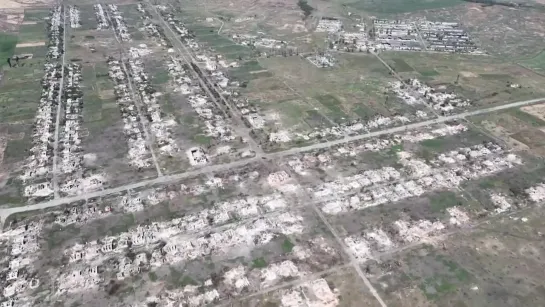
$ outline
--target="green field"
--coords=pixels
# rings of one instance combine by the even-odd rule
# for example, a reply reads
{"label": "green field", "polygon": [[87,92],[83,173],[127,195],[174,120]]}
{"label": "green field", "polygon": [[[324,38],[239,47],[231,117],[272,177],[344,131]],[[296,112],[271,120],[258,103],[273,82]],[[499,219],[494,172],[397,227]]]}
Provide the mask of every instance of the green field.
{"label": "green field", "polygon": [[426,10],[445,8],[463,4],[464,2],[460,0],[428,0],[430,1],[422,0],[387,0],[383,1],[379,0],[360,0],[348,3],[347,4],[348,6],[366,12],[380,14],[398,14]]}
{"label": "green field", "polygon": [[519,64],[523,66],[533,70],[539,73],[545,73],[545,51],[542,51],[534,57],[519,62]]}
{"label": "green field", "polygon": [[0,59],[2,59],[2,61],[7,58],[12,56],[14,52],[18,40],[17,36],[9,34],[0,33]]}

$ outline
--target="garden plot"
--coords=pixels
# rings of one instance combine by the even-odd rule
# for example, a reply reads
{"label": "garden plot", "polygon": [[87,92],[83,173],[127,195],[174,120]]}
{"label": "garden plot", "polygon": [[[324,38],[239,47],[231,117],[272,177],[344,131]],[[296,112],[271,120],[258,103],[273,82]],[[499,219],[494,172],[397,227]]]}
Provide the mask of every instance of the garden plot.
{"label": "garden plot", "polygon": [[59,148],[60,159],[58,160],[60,172],[62,176],[60,184],[60,191],[63,195],[73,195],[85,193],[102,188],[106,180],[106,174],[85,172],[81,143],[81,126],[83,102],[82,98],[83,94],[80,83],[82,78],[81,71],[81,65],[71,63],[66,66],[64,75],[65,79],[64,94],[61,100],[63,104],[64,112],[64,119],[59,128],[60,147]]}
{"label": "garden plot", "polygon": [[36,116],[34,133],[32,137],[32,142],[33,146],[30,150],[31,154],[27,159],[23,168],[23,173],[19,176],[24,185],[23,192],[24,196],[30,198],[45,198],[54,195],[53,184],[50,180],[54,169],[53,160],[53,154],[50,149],[55,141],[55,120],[58,110],[58,104],[60,103],[62,75],[63,38],[64,24],[63,11],[61,6],[53,8],[48,30],[50,37],[46,59],[44,66],[44,76],[42,80],[42,92],[38,109]]}
{"label": "garden plot", "polygon": [[469,147],[482,144],[493,140],[461,123],[451,122],[452,123],[432,126],[418,131],[410,131],[334,146],[327,150],[322,149],[285,157],[282,164],[285,168],[289,169],[301,184],[305,186],[315,186],[322,181],[343,184],[343,178],[354,178],[361,175],[362,171],[375,170],[385,167],[402,168],[398,154],[404,150],[412,152],[416,158],[429,162],[440,154],[462,147]]}
{"label": "garden plot", "polygon": [[[37,109],[39,108],[42,92],[42,80],[45,74],[43,61],[47,51],[47,46],[29,47],[16,47],[16,40],[4,40],[3,45],[5,58],[19,55],[19,60],[12,59],[12,68],[4,64],[0,100],[0,144],[2,176],[7,180],[14,179],[20,175],[24,164],[23,160],[28,159],[28,152],[33,146],[33,131]],[[20,205],[24,204],[22,183],[15,179],[12,184],[3,186],[0,190],[0,198],[5,205]],[[34,33],[35,29],[24,28],[19,30],[21,35],[30,35],[29,31],[43,42],[47,41],[46,26],[43,20],[39,23],[39,32]],[[34,11],[30,11],[25,18],[26,21],[35,23]],[[40,16],[48,16],[49,11],[39,11]]]}
{"label": "garden plot", "polygon": [[366,171],[360,174],[342,179],[338,181],[326,183],[320,186],[311,188],[316,198],[325,198],[345,194],[351,191],[356,192],[363,188],[365,192],[339,199],[328,201],[320,207],[327,214],[333,215],[354,210],[360,210],[421,195],[427,192],[449,189],[457,189],[464,181],[473,180],[499,172],[522,164],[521,159],[515,155],[504,152],[502,148],[492,143],[462,148],[438,155],[432,160],[427,163],[407,152],[398,152],[399,159],[398,163],[403,167],[399,171],[390,167]]}
{"label": "garden plot", "polygon": [[[302,58],[294,57],[279,59],[272,58],[260,60],[261,64],[275,75],[275,79],[262,80],[258,79],[250,81],[242,92],[254,106],[261,110],[265,123],[264,138],[271,148],[281,148],[299,143],[315,142],[320,139],[330,139],[403,124],[433,115],[422,106],[409,106],[398,99],[392,91],[393,99],[389,99],[389,89],[386,81],[389,77],[383,67],[366,55],[360,56],[342,56],[339,67],[323,72],[311,67]],[[269,81],[274,81],[275,86],[271,88]],[[358,68],[363,63],[369,64],[364,67]],[[299,113],[292,114],[292,109]],[[317,89],[316,84],[323,85]],[[298,118],[299,124],[294,120]],[[288,126],[291,122],[293,126]]]}
{"label": "garden plot", "polygon": [[[146,7],[138,6],[141,17],[147,24],[145,31],[148,37],[159,43],[161,51],[153,54],[157,57],[142,56],[138,58],[148,67],[154,67],[153,77],[147,79],[163,88],[169,95],[163,99],[162,104],[172,112],[176,121],[176,125],[171,125],[170,132],[176,139],[184,139],[179,164],[185,163],[184,168],[191,167],[197,167],[212,163],[232,161],[237,159],[250,157],[254,155],[234,132],[232,127],[232,123],[227,113],[206,94],[208,94],[182,58],[173,55],[171,42],[164,34],[162,28],[154,24]],[[187,118],[195,115],[202,120],[200,124],[188,123]],[[217,72],[214,76],[221,79],[221,72]],[[178,23],[180,31],[183,25]],[[168,162],[173,165],[173,160]],[[166,169],[172,170],[172,166]]]}
{"label": "garden plot", "polygon": [[545,143],[545,135],[543,131],[545,124],[541,117],[542,115],[541,110],[544,104],[538,104],[532,106],[479,116],[472,118],[472,121],[496,137],[503,140],[513,149],[519,151],[528,151],[537,156],[541,156],[545,153],[544,149]]}
{"label": "garden plot", "polygon": [[[437,92],[441,92],[453,94],[463,101],[468,99],[474,107],[518,101],[544,96],[544,90],[539,86],[542,76],[537,75],[531,71],[512,64],[501,62],[492,57],[472,56],[454,54],[450,55],[434,53],[429,54],[389,52],[381,54],[382,58],[394,68],[402,78],[416,79],[432,88]],[[399,61],[404,65],[398,65]]]}
{"label": "garden plot", "polygon": [[122,63],[116,60],[110,59],[108,63],[110,77],[115,83],[115,93],[118,106],[122,114],[124,124],[124,131],[127,140],[129,151],[127,157],[128,164],[138,169],[150,168],[153,164],[152,154],[145,138],[144,125],[141,121],[141,116],[135,102],[127,79],[129,78],[122,67]]}
{"label": "garden plot", "polygon": [[[530,301],[541,305],[544,299],[533,286],[540,278],[536,271],[543,263],[539,256],[543,251],[543,246],[539,241],[538,232],[543,230],[542,213],[538,208],[494,220],[483,227],[467,233],[451,237],[439,246],[427,246],[410,250],[388,258],[381,263],[367,265],[368,277],[388,304],[393,306],[436,305],[448,305],[462,300],[467,304],[483,306],[516,305]],[[494,295],[499,292],[503,293],[501,299]],[[517,278],[518,274],[523,274],[525,278]],[[510,265],[513,260],[517,265]]]}
{"label": "garden plot", "polygon": [[[171,285],[169,292],[160,291],[153,295],[136,292],[147,300],[168,301],[174,295],[183,301],[205,303],[243,295],[248,292],[268,288],[286,281],[342,264],[344,259],[327,233],[308,232],[318,222],[315,217],[294,208],[287,211],[287,203],[278,195],[265,195],[216,204],[207,210],[183,215],[179,218],[131,227],[125,231],[85,243],[65,244],[63,248],[67,263],[65,269],[41,273],[37,275],[56,280],[56,291],[50,295],[68,300],[81,296],[92,301],[109,299],[100,295],[99,287],[111,280],[132,288],[127,282],[141,275],[145,284],[154,285],[157,277]],[[194,291],[194,286],[200,286],[206,290],[204,295]],[[127,251],[134,251],[136,257],[127,257]],[[317,254],[323,255],[319,259],[309,257]],[[92,297],[82,292],[94,293]],[[152,258],[146,256],[148,250]]]}
{"label": "garden plot", "polygon": [[269,306],[292,307],[318,306],[325,307],[348,306],[359,306],[363,307],[380,306],[379,302],[375,299],[368,289],[354,271],[348,268],[339,268],[328,273],[302,280],[294,285],[286,286],[276,290],[257,295],[249,295],[249,297],[235,302],[233,306],[242,307],[257,306],[262,307]]}

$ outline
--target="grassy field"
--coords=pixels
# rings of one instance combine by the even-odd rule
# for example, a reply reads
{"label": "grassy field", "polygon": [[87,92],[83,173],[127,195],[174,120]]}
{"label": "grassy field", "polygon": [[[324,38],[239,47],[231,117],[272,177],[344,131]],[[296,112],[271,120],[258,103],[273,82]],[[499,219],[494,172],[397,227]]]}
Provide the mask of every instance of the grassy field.
{"label": "grassy field", "polygon": [[423,10],[428,10],[451,7],[465,3],[460,0],[388,0],[384,1],[376,0],[358,0],[356,1],[348,2],[347,5],[355,9],[370,13],[381,14],[398,14]]}
{"label": "grassy field", "polygon": [[519,64],[535,71],[542,74],[545,74],[545,51],[542,51],[534,57],[520,61]]}
{"label": "grassy field", "polygon": [[12,56],[13,54],[18,40],[17,36],[9,34],[1,33],[0,34],[0,58],[3,64],[4,59],[5,59]]}
{"label": "grassy field", "polygon": [[[515,101],[545,96],[545,88],[541,85],[545,82],[545,78],[529,70],[494,57],[484,56],[473,56],[449,54],[437,54],[388,52],[381,55],[383,59],[395,68],[403,78],[417,78],[426,82],[434,87],[446,89],[473,101],[477,105],[485,105]],[[521,88],[509,86],[512,84],[518,84]]]}

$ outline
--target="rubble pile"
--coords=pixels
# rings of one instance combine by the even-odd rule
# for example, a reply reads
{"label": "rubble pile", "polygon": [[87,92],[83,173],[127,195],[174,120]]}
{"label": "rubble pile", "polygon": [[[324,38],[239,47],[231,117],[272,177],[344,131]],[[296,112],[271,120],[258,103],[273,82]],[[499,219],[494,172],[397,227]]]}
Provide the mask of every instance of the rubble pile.
{"label": "rubble pile", "polygon": [[135,52],[135,48],[131,47],[129,51],[131,55],[131,59],[129,59],[128,64],[131,76],[144,107],[142,110],[145,117],[148,118],[150,129],[160,153],[169,156],[173,156],[179,149],[179,148],[172,136],[172,130],[177,124],[173,117],[166,117],[157,99],[161,94],[151,86],[149,77],[145,71],[143,62],[139,58],[140,56],[138,52]]}
{"label": "rubble pile", "polygon": [[396,81],[390,84],[391,88],[400,99],[409,105],[424,104],[428,105],[435,110],[440,111],[443,115],[453,111],[453,110],[467,107],[471,105],[470,101],[460,97],[453,93],[449,93],[438,91],[431,87],[421,82],[417,79],[410,79],[406,82]]}
{"label": "rubble pile", "polygon": [[31,302],[27,302],[28,298],[24,293],[26,290],[38,288],[40,281],[34,277],[35,275],[34,261],[38,260],[38,252],[40,248],[39,242],[41,233],[43,228],[43,221],[38,221],[25,224],[19,225],[0,234],[0,241],[5,248],[6,254],[0,261],[7,272],[3,285],[2,295],[7,301],[2,302],[2,306],[30,306]]}
{"label": "rubble pile", "polygon": [[545,183],[541,183],[533,187],[526,189],[525,191],[531,201],[536,203],[541,202],[545,199]]}
{"label": "rubble pile", "polygon": [[460,53],[483,54],[469,37],[468,33],[462,29],[460,23],[450,22],[433,22],[422,18],[413,20],[398,20],[374,19],[373,24],[368,37],[364,24],[355,25],[360,30],[357,32],[347,32],[342,30],[342,24],[327,20],[319,23],[316,31],[323,32],[329,32],[330,49],[337,50],[342,50],[350,52],[359,51],[381,51],[385,50],[404,51],[426,51]]}
{"label": "rubble pile", "polygon": [[100,275],[98,266],[87,266],[83,268],[78,268],[73,270],[58,277],[56,286],[57,290],[55,294],[58,296],[69,293],[75,293],[87,290],[94,290],[98,288],[103,279]]}
{"label": "rubble pile", "polygon": [[238,44],[245,46],[255,47],[267,49],[282,49],[288,47],[287,42],[279,40],[268,38],[263,37],[255,35],[243,34],[233,34],[232,39]]}
{"label": "rubble pile", "polygon": [[56,6],[53,10],[49,20],[48,29],[49,41],[48,46],[48,50],[46,58],[50,60],[56,60],[60,58],[64,53],[64,36],[63,38],[64,30],[64,12],[62,6]]}
{"label": "rubble pile", "polygon": [[373,22],[373,33],[377,44],[376,49],[397,50],[407,50],[420,51],[423,47],[420,42],[417,28],[415,23],[411,21],[399,20],[393,20],[375,19]]}
{"label": "rubble pile", "polygon": [[55,217],[54,223],[59,225],[65,227],[72,224],[81,225],[97,219],[99,219],[111,214],[111,209],[108,205],[102,208],[97,204],[89,204],[82,206],[78,206],[72,207],[68,210],[53,213]]}
{"label": "rubble pile", "polygon": [[337,148],[331,155],[338,157],[357,157],[357,154],[363,152],[368,151],[377,152],[389,149],[394,146],[401,145],[405,143],[418,143],[427,140],[435,139],[441,137],[457,135],[468,130],[466,126],[462,124],[444,124],[437,128],[430,129],[427,131],[409,131],[399,134],[390,135],[386,137],[373,139],[362,144],[346,145]]}
{"label": "rubble pile", "polygon": [[109,28],[109,23],[107,18],[105,14],[104,8],[103,8],[102,4],[95,4],[94,6],[95,10],[95,14],[97,21],[97,30],[100,30]]}
{"label": "rubble pile", "polygon": [[173,45],[165,34],[163,28],[159,26],[151,20],[153,16],[146,10],[142,4],[138,3],[137,6],[137,10],[141,13],[141,17],[144,21],[144,29],[148,34],[149,36],[153,38],[157,41],[159,46],[162,46],[169,49],[173,47]]}
{"label": "rubble pile", "polygon": [[322,211],[328,214],[337,214],[353,210],[360,210],[370,207],[422,195],[427,192],[445,189],[453,189],[466,181],[490,175],[522,163],[515,154],[506,154],[497,144],[485,144],[457,150],[442,154],[428,164],[421,160],[413,159],[405,152],[400,152],[400,162],[403,166],[403,171],[406,175],[402,176],[395,182],[391,181],[384,185],[370,183],[372,179],[367,176],[349,181],[340,180],[332,183],[327,183],[313,189],[315,197],[334,196],[363,188],[367,191],[355,195],[332,201],[326,202],[322,207]]}
{"label": "rubble pile", "polygon": [[219,109],[206,94],[204,90],[198,82],[192,78],[192,76],[189,72],[189,68],[184,66],[179,59],[171,56],[171,60],[168,64],[168,71],[173,80],[176,85],[176,90],[187,96],[190,105],[204,122],[207,135],[215,138],[222,142],[228,142],[233,141],[236,137],[233,133],[232,129],[227,124],[226,120]]}
{"label": "rubble pile", "polygon": [[44,68],[44,75],[42,79],[42,87],[41,96],[34,124],[32,139],[32,146],[30,150],[30,155],[25,162],[20,178],[25,185],[23,195],[27,197],[46,197],[52,195],[54,192],[49,178],[52,171],[53,157],[52,150],[54,139],[56,114],[61,92],[62,70],[62,64],[58,61],[63,53],[63,29],[64,20],[60,17],[63,16],[62,6],[53,8],[50,18],[48,30],[49,34],[49,45]]}
{"label": "rubble pile", "polygon": [[[270,143],[285,143],[290,142],[293,140],[302,140],[306,141],[315,139],[328,138],[339,138],[348,135],[354,135],[358,133],[367,132],[381,128],[384,128],[412,122],[411,116],[398,115],[391,117],[386,117],[379,115],[366,122],[357,122],[349,123],[313,131],[309,133],[292,133],[288,131],[282,130],[270,133],[268,139]],[[422,116],[420,112],[416,115],[421,118]]]}
{"label": "rubble pile", "polygon": [[117,35],[120,39],[121,41],[126,42],[131,41],[131,36],[126,25],[124,18],[118,8],[116,4],[108,4],[108,8],[110,13],[113,20],[113,24],[114,30]]}
{"label": "rubble pile", "polygon": [[129,150],[128,154],[129,164],[140,169],[152,166],[151,154],[146,144],[143,125],[140,121],[140,116],[134,100],[133,101],[128,83],[128,79],[119,61],[110,58],[108,61],[109,71],[109,77],[113,80],[115,85],[114,90],[116,96],[116,100],[122,116],[124,124],[124,132],[126,136]]}
{"label": "rubble pile", "polygon": [[328,283],[325,279],[320,278],[289,289],[282,291],[281,298],[281,307],[305,307],[309,306],[324,307],[337,307],[340,303],[336,289],[331,289]]}
{"label": "rubble pile", "polygon": [[83,93],[80,86],[81,78],[81,66],[75,63],[71,63],[65,67],[65,82],[63,95],[63,99],[65,110],[65,119],[61,127],[60,137],[62,146],[60,171],[65,174],[70,174],[75,172],[80,169],[82,164],[80,131],[80,127],[82,116],[81,111],[83,107],[83,103],[82,99]]}
{"label": "rubble pile", "polygon": [[316,54],[307,56],[306,59],[317,67],[322,68],[332,67],[334,66],[336,61],[334,57],[331,54],[327,53],[329,54]]}
{"label": "rubble pile", "polygon": [[[375,258],[376,254],[384,253],[409,244],[414,244],[431,240],[434,236],[441,235],[447,228],[441,221],[419,220],[397,220],[387,227],[388,231],[381,229],[376,229],[365,230],[362,235],[353,235],[345,238],[344,242],[356,259],[363,262]],[[456,227],[460,227],[468,224],[470,220],[466,213],[460,207],[452,207],[447,209],[449,217],[450,224]]]}
{"label": "rubble pile", "polygon": [[341,32],[339,35],[339,40],[333,45],[333,49],[341,49],[345,51],[364,51],[368,50],[369,46],[369,38],[365,30],[364,24],[362,25],[359,32]]}
{"label": "rubble pile", "polygon": [[[115,236],[105,237],[97,241],[88,242],[83,245],[77,244],[65,250],[66,255],[71,261],[73,266],[84,261],[86,265],[92,268],[102,264],[105,259],[118,258],[117,263],[123,263],[122,259],[128,251],[135,249],[142,250],[146,249],[153,250],[148,264],[152,267],[158,267],[169,264],[192,260],[210,255],[220,255],[228,252],[236,247],[259,246],[266,244],[280,234],[288,235],[302,232],[304,228],[303,217],[285,212],[270,218],[263,217],[240,223],[235,223],[206,234],[199,234],[191,239],[181,230],[182,219],[166,222],[154,222],[149,225],[141,225]],[[81,287],[87,287],[95,285],[97,280],[101,279],[100,274],[88,273],[77,269],[74,273],[64,274],[59,277],[59,284],[67,285],[71,282]],[[129,276],[133,271],[126,272],[127,267],[133,267],[131,263],[124,262],[124,266],[113,266],[112,269],[119,273],[122,278]],[[167,242],[162,247],[156,248],[159,242]]]}
{"label": "rubble pile", "polygon": [[334,18],[322,17],[319,21],[317,26],[315,30],[317,32],[321,32],[336,33],[342,30],[343,26],[342,21]]}
{"label": "rubble pile", "polygon": [[79,8],[73,5],[72,5],[70,6],[69,7],[69,11],[70,27],[73,28],[77,28],[81,27],[80,15],[80,11]]}

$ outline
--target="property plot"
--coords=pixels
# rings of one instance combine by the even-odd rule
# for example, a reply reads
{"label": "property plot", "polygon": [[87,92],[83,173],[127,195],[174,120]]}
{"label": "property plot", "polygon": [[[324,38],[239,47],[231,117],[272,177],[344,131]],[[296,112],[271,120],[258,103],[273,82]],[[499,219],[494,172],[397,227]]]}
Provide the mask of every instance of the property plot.
{"label": "property plot", "polygon": [[398,73],[404,78],[418,78],[438,91],[450,92],[469,100],[472,106],[480,106],[503,103],[528,99],[542,96],[544,93],[538,83],[543,77],[516,65],[505,63],[491,57],[437,54],[403,53],[388,52],[380,55],[395,68],[395,62],[401,59],[413,67],[416,71]]}
{"label": "property plot", "polygon": [[[543,246],[535,242],[534,230],[543,228],[540,210],[530,210],[524,213],[514,215],[510,218],[498,219],[468,234],[452,236],[440,245],[432,245],[418,248],[389,257],[382,263],[368,265],[369,277],[390,306],[412,306],[416,304],[422,306],[447,305],[460,303],[483,306],[514,305],[531,303],[539,304],[545,299],[533,285],[539,278],[533,271],[542,264],[538,255],[542,252]],[[513,273],[524,274],[524,278],[514,278]],[[510,265],[511,261],[516,258],[518,265]]]}

